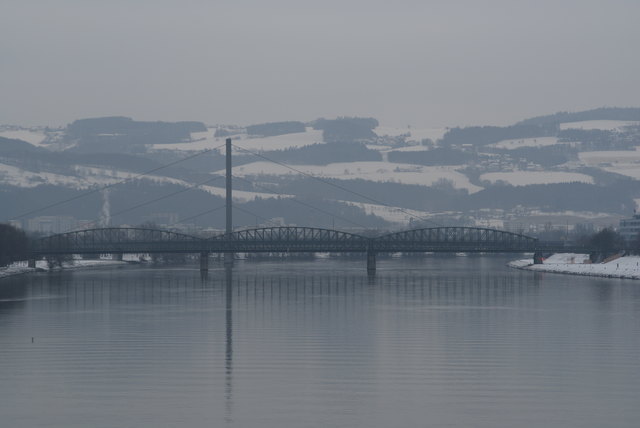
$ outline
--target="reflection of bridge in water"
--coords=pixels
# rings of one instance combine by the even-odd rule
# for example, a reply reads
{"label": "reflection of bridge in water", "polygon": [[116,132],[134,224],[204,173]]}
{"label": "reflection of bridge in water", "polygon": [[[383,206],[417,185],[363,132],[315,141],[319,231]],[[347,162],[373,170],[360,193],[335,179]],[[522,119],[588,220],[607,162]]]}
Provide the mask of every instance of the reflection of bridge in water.
{"label": "reflection of bridge in water", "polygon": [[367,255],[367,270],[375,271],[377,253],[453,252],[516,253],[531,252],[535,253],[564,251],[568,252],[589,251],[585,248],[566,247],[563,243],[541,242],[530,236],[494,229],[470,227],[436,227],[407,230],[374,237],[328,229],[304,227],[269,227],[243,230],[222,234],[206,239],[171,231],[143,228],[105,228],[77,231],[49,236],[36,241],[32,244],[30,261],[33,265],[38,257],[72,254],[98,254],[111,253],[120,256],[126,253],[199,253],[201,257],[201,270],[208,270],[208,255],[212,253],[309,253],[320,252],[343,253],[362,253]]}

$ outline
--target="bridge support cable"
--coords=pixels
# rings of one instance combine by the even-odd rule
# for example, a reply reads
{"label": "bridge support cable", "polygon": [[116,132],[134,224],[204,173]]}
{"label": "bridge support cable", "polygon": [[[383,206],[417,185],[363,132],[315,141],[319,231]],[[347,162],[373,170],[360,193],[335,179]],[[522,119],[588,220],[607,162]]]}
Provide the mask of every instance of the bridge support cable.
{"label": "bridge support cable", "polygon": [[217,150],[225,145],[220,145],[210,149],[206,149],[194,154],[154,168],[119,181],[106,185],[95,188],[81,194],[32,210],[9,218],[15,220],[20,219],[67,203],[114,187],[129,182],[133,181],[153,173],[191,159]]}
{"label": "bridge support cable", "polygon": [[191,216],[180,220],[179,222],[175,222],[168,225],[170,227],[182,222],[188,221],[202,216],[208,214],[218,211],[226,207],[223,205],[212,209],[206,210]]}
{"label": "bridge support cable", "polygon": [[236,205],[234,208],[247,214],[253,216],[257,219],[258,219],[262,220],[265,224],[269,223],[273,226],[278,226],[280,225],[256,213]]}
{"label": "bridge support cable", "polygon": [[[167,199],[178,194],[197,188],[203,185],[208,184],[222,178],[221,176],[215,176],[204,181],[165,195],[134,205],[114,213],[110,214],[110,217],[113,218],[126,213],[133,211],[137,209],[165,199]],[[83,226],[83,229],[94,228],[98,226],[100,221],[96,220],[88,224]],[[78,229],[73,228],[62,232],[63,233],[71,232]]]}
{"label": "bridge support cable", "polygon": [[[234,176],[234,178],[241,180],[252,185],[268,192],[275,195],[284,196],[289,198],[286,199],[293,202],[306,207],[322,213],[327,215],[333,218],[337,218],[351,224],[359,227],[365,229],[368,227],[357,222],[335,214],[312,205],[304,202],[296,198],[295,195],[288,195],[266,187],[258,184],[246,179],[246,178]],[[289,196],[293,196],[295,197],[287,197]]]}
{"label": "bridge support cable", "polygon": [[285,167],[299,174],[313,179],[333,187],[367,200],[376,204],[384,206],[388,208],[396,209],[412,218],[416,217],[423,221],[430,223],[437,227],[443,226],[442,225],[427,218],[415,215],[407,211],[400,207],[395,207],[382,201],[370,197],[359,192],[353,191],[343,186],[319,177],[317,177],[312,174],[305,172],[282,162],[274,160],[261,154],[244,148],[234,143],[234,146],[248,153],[272,163]]}

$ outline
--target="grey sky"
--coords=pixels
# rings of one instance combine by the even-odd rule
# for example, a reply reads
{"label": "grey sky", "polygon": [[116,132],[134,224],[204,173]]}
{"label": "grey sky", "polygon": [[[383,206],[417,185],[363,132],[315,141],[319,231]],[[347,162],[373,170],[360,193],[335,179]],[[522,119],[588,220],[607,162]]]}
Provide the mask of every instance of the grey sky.
{"label": "grey sky", "polygon": [[0,123],[63,125],[77,118],[124,114],[140,120],[200,120],[210,124],[225,123],[247,124],[280,120],[304,120],[341,115],[374,116],[387,125],[440,126],[510,123],[532,115],[605,106],[640,106],[640,59],[638,55],[640,2],[636,0],[561,0],[389,1],[353,0],[294,1],[272,0],[199,1],[123,0],[3,0],[0,11]]}

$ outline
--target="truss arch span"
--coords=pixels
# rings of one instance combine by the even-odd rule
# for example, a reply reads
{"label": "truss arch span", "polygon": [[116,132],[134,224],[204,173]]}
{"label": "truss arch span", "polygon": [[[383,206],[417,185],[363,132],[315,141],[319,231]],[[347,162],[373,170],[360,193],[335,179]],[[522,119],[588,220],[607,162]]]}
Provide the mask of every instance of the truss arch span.
{"label": "truss arch span", "polygon": [[218,235],[210,239],[213,249],[218,249],[221,245],[229,251],[244,252],[259,252],[270,251],[275,252],[298,251],[319,252],[366,251],[369,241],[366,237],[356,234],[330,229],[307,227],[284,226],[280,227],[273,227],[257,228],[235,231],[229,234]]}
{"label": "truss arch span", "polygon": [[157,229],[134,227],[120,228],[97,228],[80,230],[52,235],[36,240],[33,244],[33,251],[37,253],[97,253],[120,252],[157,252],[178,249],[184,252],[194,245],[188,245],[198,242],[198,238],[186,234],[170,231]]}
{"label": "truss arch span", "polygon": [[374,247],[380,251],[453,251],[457,252],[472,251],[480,252],[517,251],[532,251],[537,247],[538,239],[525,235],[496,229],[475,227],[443,226],[408,230],[387,234],[374,239]]}

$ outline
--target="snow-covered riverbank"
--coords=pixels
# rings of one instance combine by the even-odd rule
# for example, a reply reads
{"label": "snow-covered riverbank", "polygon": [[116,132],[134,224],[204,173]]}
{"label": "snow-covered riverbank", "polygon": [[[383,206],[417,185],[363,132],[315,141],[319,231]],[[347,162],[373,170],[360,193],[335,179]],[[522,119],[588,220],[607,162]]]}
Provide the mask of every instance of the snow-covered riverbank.
{"label": "snow-covered riverbank", "polygon": [[[31,268],[27,266],[27,261],[23,262],[17,262],[5,267],[0,267],[0,279],[6,277],[40,271],[50,271],[46,261],[36,261],[36,268]],[[73,263],[65,262],[63,266],[63,270],[79,269],[84,268],[123,265],[129,264],[127,261],[122,261],[106,259],[97,259],[95,260],[74,260]],[[61,268],[55,268],[52,270],[58,270]]]}
{"label": "snow-covered riverbank", "polygon": [[545,260],[543,264],[534,265],[532,259],[525,259],[513,261],[509,263],[510,267],[534,271],[605,277],[636,279],[640,279],[640,256],[631,256],[621,257],[605,263],[588,263],[589,256],[585,254],[578,254],[565,253],[561,254],[555,254]]}

